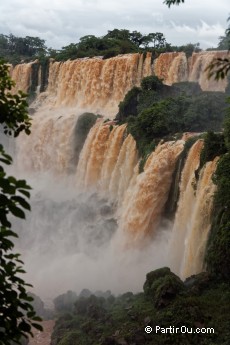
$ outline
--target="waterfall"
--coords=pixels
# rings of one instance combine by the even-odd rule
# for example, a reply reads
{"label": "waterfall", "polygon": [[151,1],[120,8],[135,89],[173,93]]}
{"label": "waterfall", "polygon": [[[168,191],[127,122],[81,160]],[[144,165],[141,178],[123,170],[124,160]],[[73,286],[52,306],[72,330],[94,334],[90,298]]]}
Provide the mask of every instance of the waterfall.
{"label": "waterfall", "polygon": [[211,225],[211,215],[213,207],[213,198],[216,187],[212,181],[212,176],[215,171],[216,167],[217,159],[213,161],[207,163],[201,172],[200,178],[197,184],[195,205],[192,213],[190,216],[191,220],[190,227],[187,232],[185,242],[185,246],[184,257],[182,263],[180,274],[182,278],[186,278],[192,274],[196,274],[201,272],[204,268],[204,257],[207,240],[209,232]]}
{"label": "waterfall", "polygon": [[63,116],[61,112],[55,112],[46,110],[46,111],[38,113],[32,119],[32,130],[30,135],[28,136],[22,133],[18,139],[19,144],[17,146],[17,167],[19,171],[34,172],[34,173],[38,172],[51,171],[55,174],[65,174],[67,173],[74,155],[73,144],[73,133],[76,120],[76,115],[70,113],[69,116]]}
{"label": "waterfall", "polygon": [[229,53],[225,51],[205,52],[193,53],[191,57],[187,58],[184,52],[178,52],[162,53],[152,63],[152,55],[149,51],[144,58],[143,54],[138,53],[121,55],[108,59],[104,59],[100,57],[90,58],[83,58],[70,61],[57,62],[50,58],[49,67],[43,66],[39,68],[37,60],[30,63],[23,63],[11,68],[11,76],[16,82],[16,90],[21,90],[25,92],[38,92],[38,90],[44,91],[47,84],[46,92],[42,92],[33,105],[36,109],[44,105],[48,108],[72,108],[79,113],[85,111],[89,111],[103,115],[112,120],[118,111],[118,105],[123,99],[125,94],[134,86],[139,86],[143,77],[154,75],[158,76],[166,84],[171,85],[177,82],[189,81],[198,82],[204,91],[224,91],[227,85],[227,80],[215,81],[214,78],[208,79],[205,70],[209,63],[215,58],[226,58]]}
{"label": "waterfall", "polygon": [[[125,138],[126,125],[118,126],[113,126],[109,124],[109,122],[98,121],[98,123],[91,129],[81,153],[77,169],[76,176],[77,184],[78,188],[87,187],[85,188],[94,187],[99,191],[101,195],[105,194],[114,200],[121,200],[124,193],[127,189],[130,181],[133,176],[135,167],[137,163],[137,156],[136,143],[130,134]],[[110,126],[114,127],[111,130]]]}
{"label": "waterfall", "polygon": [[224,92],[228,83],[227,78],[226,78],[222,80],[215,80],[215,75],[208,79],[208,73],[206,69],[213,60],[213,59],[222,58],[226,58],[227,56],[227,52],[223,51],[224,52],[212,51],[207,51],[209,52],[193,53],[193,54],[190,61],[189,76],[188,80],[191,81],[198,82],[200,85],[202,90],[205,91],[217,91]]}
{"label": "waterfall", "polygon": [[[160,143],[147,159],[143,172],[139,173],[139,159],[135,140],[127,131],[126,124],[119,126],[113,121],[109,121],[117,111],[119,102],[133,85],[140,85],[142,77],[156,73],[168,83],[191,79],[201,81],[197,71],[205,55],[193,55],[193,60],[188,61],[184,53],[160,54],[153,67],[150,53],[145,57],[141,54],[129,54],[105,60],[98,58],[59,62],[50,61],[48,85],[46,91],[40,94],[33,104],[35,112],[32,118],[32,128],[30,137],[23,134],[17,139],[15,163],[12,174],[23,176],[32,186],[32,212],[27,214],[27,222],[21,226],[18,221],[13,223],[20,236],[17,245],[18,251],[22,253],[29,279],[41,295],[55,295],[69,289],[79,290],[83,288],[98,289],[110,289],[116,292],[141,289],[140,283],[144,278],[147,271],[164,266],[168,266],[183,278],[203,270],[204,253],[210,227],[213,195],[215,189],[211,178],[216,166],[216,160],[207,163],[198,174],[200,154],[203,144],[203,140],[197,140],[188,153],[180,178],[180,190],[175,220],[165,221],[164,215],[177,162],[184,148],[184,144],[190,134],[185,135],[182,140]],[[99,118],[89,132],[80,154],[77,166],[74,149],[76,138],[75,126],[82,109],[103,113],[106,118]],[[30,72],[33,64],[22,64],[12,70],[13,77],[19,80],[22,72],[20,88],[28,90]]]}
{"label": "waterfall", "polygon": [[[16,224],[20,235],[18,247],[24,256],[29,277],[42,295],[58,293],[66,289],[77,289],[88,287],[102,289],[105,283],[109,289],[116,288],[118,292],[131,288],[133,284],[139,289],[137,276],[143,277],[147,270],[165,265],[169,266],[182,277],[202,271],[204,252],[210,226],[210,219],[214,187],[211,181],[211,176],[215,169],[215,162],[208,163],[201,172],[199,180],[195,180],[195,172],[199,164],[199,157],[203,142],[199,139],[190,150],[182,172],[179,201],[174,225],[170,221],[166,226],[162,225],[163,215],[177,161],[184,147],[184,140],[160,143],[148,158],[141,174],[138,170],[138,158],[135,140],[126,131],[126,125],[118,126],[111,122],[105,122],[100,118],[91,129],[80,154],[78,165],[75,169],[69,169],[72,163],[75,124],[78,117],[71,115],[60,117],[41,113],[34,116],[31,136],[18,138],[17,168],[28,180],[34,189],[32,193],[32,212],[28,214],[26,226]],[[43,279],[47,280],[49,288],[42,288]],[[133,275],[132,264],[136,267],[136,279]],[[63,272],[61,275],[62,283],[58,280],[60,267]],[[102,274],[107,276],[106,283],[102,278]],[[119,288],[118,281],[123,281]]]}
{"label": "waterfall", "polygon": [[185,164],[182,174],[180,186],[180,197],[176,214],[175,222],[173,227],[173,231],[171,249],[171,254],[173,265],[173,269],[178,275],[180,272],[180,267],[183,256],[184,250],[184,245],[188,228],[190,223],[190,216],[195,203],[195,193],[194,189],[195,181],[195,170],[199,168],[200,153],[203,146],[203,141],[199,140],[191,148],[187,158]]}
{"label": "waterfall", "polygon": [[177,53],[175,52],[171,52],[173,53],[168,53],[160,54],[160,55],[156,60],[154,64],[154,73],[161,79],[163,79],[164,83],[168,85],[172,85],[174,83],[188,80],[188,64],[186,56],[184,52]]}
{"label": "waterfall", "polygon": [[215,170],[217,161],[216,159],[212,162],[208,162],[203,168],[200,173],[199,180],[197,174],[197,170],[199,167],[200,153],[203,146],[203,140],[197,140],[190,150],[183,169],[180,186],[180,196],[174,224],[172,232],[172,236],[170,254],[171,266],[174,272],[175,272],[183,278],[185,278],[192,274],[195,274],[201,272],[203,268],[203,259],[209,231],[211,226],[211,214],[213,202],[213,198],[215,187],[212,181],[212,176]]}
{"label": "waterfall", "polygon": [[124,200],[122,207],[123,211],[121,216],[120,225],[123,231],[129,235],[129,242],[138,242],[144,239],[148,235],[152,235],[156,230],[168,196],[176,161],[183,148],[184,142],[182,141],[178,141],[176,142],[167,142],[163,144],[159,144],[153,153],[149,157],[144,168],[144,172],[138,175],[136,179],[135,185],[132,185],[131,190],[128,190],[127,196]]}

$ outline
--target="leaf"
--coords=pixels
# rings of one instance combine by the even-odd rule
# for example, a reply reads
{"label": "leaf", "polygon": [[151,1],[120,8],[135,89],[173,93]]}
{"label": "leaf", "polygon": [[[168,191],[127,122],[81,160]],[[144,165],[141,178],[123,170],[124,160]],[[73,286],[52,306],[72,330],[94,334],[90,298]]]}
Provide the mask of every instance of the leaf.
{"label": "leaf", "polygon": [[11,163],[11,161],[7,159],[1,158],[0,157],[0,161],[8,165],[12,164]]}
{"label": "leaf", "polygon": [[34,316],[36,317],[33,317],[33,321],[37,321],[41,322],[42,320],[42,318],[38,316]]}
{"label": "leaf", "polygon": [[31,325],[28,323],[24,321],[26,320],[23,320],[23,321],[19,323],[19,326],[20,330],[26,332],[30,332],[31,330]]}
{"label": "leaf", "polygon": [[30,318],[36,317],[34,316],[36,315],[35,311],[31,311],[27,313],[27,317]]}
{"label": "leaf", "polygon": [[17,180],[16,185],[18,188],[28,189],[31,190],[31,187],[28,185],[27,184],[25,180]]}
{"label": "leaf", "polygon": [[39,324],[35,323],[31,323],[33,327],[42,332],[43,331],[43,327]]}
{"label": "leaf", "polygon": [[10,212],[15,216],[22,219],[25,219],[25,213],[19,208],[15,206],[11,205],[9,207]]}
{"label": "leaf", "polygon": [[28,210],[29,210],[31,209],[29,204],[25,201],[25,199],[19,196],[14,196],[10,199],[15,201],[17,202],[24,208]]}
{"label": "leaf", "polygon": [[30,197],[30,193],[27,191],[22,189],[18,189],[18,193],[19,192],[28,197],[29,198]]}

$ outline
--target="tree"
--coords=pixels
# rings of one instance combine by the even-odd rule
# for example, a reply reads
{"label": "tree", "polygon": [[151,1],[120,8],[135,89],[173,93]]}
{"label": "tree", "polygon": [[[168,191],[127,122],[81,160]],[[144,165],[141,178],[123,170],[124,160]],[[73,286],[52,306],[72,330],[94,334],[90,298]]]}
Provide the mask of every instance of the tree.
{"label": "tree", "polygon": [[125,29],[120,29],[122,30],[117,29],[113,29],[112,31],[109,30],[107,34],[103,37],[106,38],[112,38],[122,40],[129,40],[130,38],[130,34],[129,30]]}
{"label": "tree", "polygon": [[[32,336],[32,326],[38,329],[42,330],[42,326],[35,322],[42,320],[37,317],[35,312],[30,302],[33,300],[27,293],[28,284],[23,280],[21,276],[24,272],[23,267],[23,263],[20,259],[20,254],[13,252],[14,246],[12,238],[19,236],[11,228],[11,224],[10,219],[14,216],[20,218],[25,218],[25,214],[24,210],[29,210],[30,206],[27,200],[30,195],[29,190],[31,189],[27,184],[25,180],[18,180],[12,176],[7,176],[3,166],[12,164],[12,158],[6,154],[2,145],[0,143],[0,302],[0,345],[9,345],[13,342],[19,344],[21,337],[27,337],[30,333]],[[26,111],[27,104],[25,99],[26,95],[22,93],[11,95],[11,90],[14,85],[8,74],[8,67],[0,60],[0,122],[4,127],[5,133],[16,136],[23,130],[28,134],[30,133],[30,127],[31,123]]]}
{"label": "tree", "polygon": [[143,39],[143,35],[140,32],[134,31],[131,33],[130,33],[129,38],[138,48],[142,43]]}
{"label": "tree", "polygon": [[48,52],[47,48],[45,45],[45,40],[43,40],[38,37],[33,37],[29,36],[23,37],[17,37],[12,34],[8,35],[9,36],[0,34],[0,56],[5,60],[11,63],[16,64],[24,60],[29,60],[46,56],[47,56]]}
{"label": "tree", "polygon": [[163,86],[163,83],[161,79],[160,79],[156,76],[149,76],[144,78],[143,78],[141,82],[141,86],[142,90],[161,90]]}
{"label": "tree", "polygon": [[217,50],[228,50],[230,46],[230,35],[227,35],[219,37],[219,41],[220,40],[217,47]]}
{"label": "tree", "polygon": [[149,41],[149,43],[152,43],[153,44],[153,48],[158,49],[165,47],[166,43],[166,40],[163,34],[164,33],[155,32],[157,33],[150,33],[146,36]]}
{"label": "tree", "polygon": [[196,44],[191,43],[187,43],[187,44],[177,47],[175,47],[177,51],[180,51],[185,52],[185,53],[188,59],[194,52],[199,52],[201,51],[200,47],[200,43],[194,43]]}

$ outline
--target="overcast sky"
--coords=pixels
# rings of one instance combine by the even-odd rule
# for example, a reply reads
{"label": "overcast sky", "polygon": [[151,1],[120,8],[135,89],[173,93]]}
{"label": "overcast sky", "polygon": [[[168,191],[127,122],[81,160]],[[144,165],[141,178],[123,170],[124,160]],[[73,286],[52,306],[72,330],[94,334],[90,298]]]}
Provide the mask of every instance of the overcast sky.
{"label": "overcast sky", "polygon": [[229,0],[185,0],[185,4],[178,6],[173,6],[169,9],[163,2],[163,0],[0,0],[0,33],[5,34],[11,33],[17,36],[37,36],[45,40],[47,46],[58,49],[70,43],[77,43],[80,37],[90,34],[97,36],[102,36],[114,28],[136,30],[144,34],[152,32],[160,32],[164,33],[167,42],[176,45],[180,45],[188,43],[200,43],[202,48],[214,47],[217,45],[219,36],[223,35],[227,25],[227,19],[230,13],[230,7]]}

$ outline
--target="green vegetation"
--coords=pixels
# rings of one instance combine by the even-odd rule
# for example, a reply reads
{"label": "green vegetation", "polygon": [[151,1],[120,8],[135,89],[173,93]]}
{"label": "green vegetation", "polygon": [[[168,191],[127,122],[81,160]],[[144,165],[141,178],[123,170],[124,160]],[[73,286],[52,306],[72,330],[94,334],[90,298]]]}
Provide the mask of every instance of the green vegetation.
{"label": "green vegetation", "polygon": [[[143,293],[133,294],[131,291],[117,297],[110,295],[106,297],[97,297],[93,295],[86,297],[77,297],[76,301],[72,306],[72,313],[63,313],[56,323],[52,338],[52,345],[71,345],[75,344],[84,345],[129,345],[134,344],[165,345],[176,344],[191,345],[196,344],[205,345],[216,344],[227,345],[229,340],[229,310],[228,306],[230,301],[229,285],[225,283],[220,283],[207,273],[203,273],[189,278],[183,283],[180,279],[167,268],[162,268],[147,274]],[[214,328],[214,333],[198,334],[193,334],[178,332],[170,333],[156,332],[156,326],[163,328],[173,326],[181,329],[182,326],[194,329]],[[144,331],[147,325],[152,327],[153,332],[148,334]]]}
{"label": "green vegetation", "polygon": [[230,272],[230,253],[229,249],[230,243],[230,217],[229,213],[230,203],[230,154],[228,153],[221,157],[217,167],[214,177],[214,181],[217,186],[217,190],[214,201],[213,219],[211,231],[208,245],[206,258],[207,266],[208,270],[213,273],[225,280],[229,280]]}
{"label": "green vegetation", "polygon": [[184,0],[165,0],[164,3],[168,5],[169,8],[170,6],[176,4],[174,5],[179,5],[180,3],[184,3]]}
{"label": "green vegetation", "polygon": [[229,249],[230,243],[230,215],[229,211],[230,207],[230,155],[229,151],[230,127],[230,109],[228,108],[224,123],[224,134],[220,133],[214,133],[210,132],[205,136],[204,143],[204,147],[201,154],[201,168],[205,163],[205,162],[213,160],[216,156],[220,157],[218,162],[216,171],[213,177],[213,180],[217,187],[217,190],[214,197],[214,206],[212,214],[212,226],[206,252],[206,256],[207,270],[218,277],[223,280],[229,280],[230,272],[230,253]]}
{"label": "green vegetation", "polygon": [[45,41],[37,37],[25,36],[27,37],[17,37],[12,34],[6,35],[0,34],[0,57],[5,59],[8,62],[15,64],[19,63],[23,60],[24,61],[30,61],[36,58],[40,58],[45,55],[46,55],[47,51],[47,47],[45,45]]}
{"label": "green vegetation", "polygon": [[210,132],[210,131],[205,135],[204,140],[204,145],[203,149],[201,153],[200,162],[200,169],[204,166],[206,162],[211,161],[215,158],[215,157],[220,156],[227,152],[224,139],[224,135],[222,133],[218,133]]}
{"label": "green vegetation", "polygon": [[17,37],[12,34],[7,35],[0,34],[0,57],[13,64],[19,63],[22,61],[28,62],[36,59],[37,58],[41,61],[47,61],[48,58],[54,58],[59,61],[64,61],[69,59],[73,59],[87,57],[102,56],[105,58],[109,58],[121,54],[149,51],[155,52],[154,54],[165,51],[171,46],[167,43],[163,34],[158,32],[144,35],[136,31],[131,32],[125,29],[114,29],[101,37],[97,37],[93,35],[88,35],[80,38],[79,43],[71,43],[60,50],[45,47],[45,41],[37,37],[32,37],[28,36],[24,37]]}
{"label": "green vegetation", "polygon": [[136,141],[140,155],[144,159],[161,139],[169,140],[167,139],[178,137],[184,132],[192,132],[221,131],[224,117],[224,111],[226,107],[225,98],[225,94],[218,92],[202,92],[199,86],[195,83],[184,82],[175,84],[171,87],[163,84],[156,76],[151,76],[143,79],[140,88],[135,87],[128,92],[119,106],[119,111],[115,119],[120,123],[128,122],[128,131],[132,134]]}
{"label": "green vegetation", "polygon": [[[214,176],[214,181],[217,186],[217,190],[214,200],[214,207],[212,225],[207,249],[206,258],[207,267],[208,271],[224,280],[229,279],[230,255],[229,251],[230,239],[230,218],[229,214],[230,204],[230,129],[230,110],[226,109],[227,105],[225,98],[226,94],[215,92],[202,92],[196,83],[178,83],[170,87],[163,84],[156,76],[143,79],[140,88],[134,88],[128,92],[124,99],[119,106],[119,111],[116,118],[119,123],[128,122],[128,130],[135,138],[141,159],[139,167],[142,172],[146,159],[160,140],[169,140],[179,138],[183,132],[196,132],[201,133],[204,141],[204,147],[201,153],[200,162],[200,166],[197,172],[197,176],[205,163],[212,160],[216,157],[220,157],[216,172]],[[178,197],[178,185],[170,192],[169,199],[173,201],[173,210],[166,210],[167,216],[170,216],[175,209],[176,201]],[[178,169],[181,171],[184,159],[181,155]],[[224,121],[224,115],[227,110],[227,115]],[[195,142],[193,138],[191,142]]]}
{"label": "green vegetation", "polygon": [[20,91],[17,95],[13,95],[7,90],[11,90],[14,85],[15,85],[13,81],[9,78],[8,73],[8,67],[0,59],[0,101],[1,99],[0,106],[0,124],[3,125],[4,133],[9,135],[14,134],[14,136],[18,136],[19,133],[24,130],[28,135],[30,132],[30,120],[26,109],[27,105],[26,99],[26,95],[21,92]]}
{"label": "green vegetation", "polygon": [[[13,341],[18,344],[21,338],[26,337],[31,334],[32,326],[41,329],[40,325],[35,322],[41,319],[37,317],[31,302],[33,299],[27,292],[28,283],[27,285],[20,275],[24,273],[23,264],[18,253],[14,253],[14,244],[11,239],[18,236],[11,228],[11,220],[13,216],[24,219],[25,217],[25,210],[29,210],[30,206],[27,200],[30,195],[29,190],[31,189],[27,184],[25,180],[18,180],[12,176],[8,176],[5,171],[4,166],[12,164],[12,158],[6,154],[2,145],[0,143],[0,298],[1,302],[0,309],[0,344],[5,345],[10,345]],[[0,63],[0,122],[3,126],[5,134],[18,136],[21,131],[25,131],[26,135],[30,133],[30,121],[26,110],[27,104],[25,100],[26,95],[21,93],[13,95],[9,92],[14,84],[9,77],[8,72],[8,67],[1,62]]]}
{"label": "green vegetation", "polygon": [[[224,148],[222,135],[218,136],[210,133],[206,136],[205,145],[201,158],[202,163],[212,158],[216,155],[222,154],[218,163],[216,171],[213,180],[217,187],[217,191],[214,198],[214,204],[212,224],[209,241],[206,254],[207,270],[224,280],[229,280],[230,272],[230,253],[229,249],[230,245],[230,215],[229,211],[230,203],[230,147],[230,109],[228,108],[227,114],[225,119],[224,128],[224,133],[226,148]],[[230,60],[227,58],[223,59],[217,58],[208,66],[209,76],[215,76],[215,79],[224,79],[229,74],[230,68]],[[225,36],[221,37],[219,42],[218,49],[229,49],[230,29],[229,25],[225,32]],[[164,1],[169,7],[175,4],[178,5],[184,2],[184,0],[166,0]],[[223,154],[226,149],[227,153]],[[227,20],[230,21],[230,16]]]}
{"label": "green vegetation", "polygon": [[97,37],[93,35],[82,36],[78,42],[73,42],[63,47],[59,50],[48,48],[47,47],[44,40],[37,37],[25,36],[27,37],[17,37],[12,34],[8,35],[0,34],[0,57],[5,59],[8,62],[14,65],[23,62],[33,61],[38,59],[42,65],[47,64],[49,58],[53,58],[58,61],[65,61],[71,59],[88,57],[101,56],[105,59],[113,57],[122,54],[139,52],[144,53],[147,51],[152,52],[153,58],[157,57],[161,52],[184,51],[188,57],[194,52],[200,51],[199,43],[192,44],[192,43],[177,47],[167,43],[163,33],[158,32],[146,34],[146,35],[136,31],[131,32],[126,29],[113,29],[103,36]]}
{"label": "green vegetation", "polygon": [[75,293],[71,291],[67,291],[67,293],[65,294],[60,295],[55,298],[53,302],[54,302],[55,310],[58,312],[71,312],[73,308],[73,304],[76,300],[77,299],[77,295]]}
{"label": "green vegetation", "polygon": [[144,35],[139,32],[135,31],[131,32],[125,29],[119,30],[120,29],[115,29],[109,32],[105,35],[101,37],[97,37],[93,35],[88,35],[81,38],[79,43],[72,43],[69,45],[64,47],[55,55],[55,59],[63,61],[63,60],[80,58],[87,57],[102,56],[105,58],[109,58],[121,54],[149,51],[158,52],[165,51],[167,44],[163,34],[161,33],[149,33],[148,35]]}
{"label": "green vegetation", "polygon": [[230,243],[230,215],[229,211],[230,207],[230,155],[229,151],[223,155],[222,155],[218,163],[216,171],[214,177],[214,181],[217,186],[217,191],[214,200],[214,205],[212,226],[208,245],[206,259],[207,263],[207,267],[209,271],[215,274],[223,279],[228,280],[230,275],[230,253],[229,249]]}

